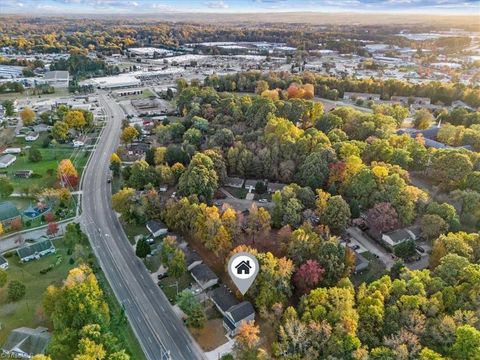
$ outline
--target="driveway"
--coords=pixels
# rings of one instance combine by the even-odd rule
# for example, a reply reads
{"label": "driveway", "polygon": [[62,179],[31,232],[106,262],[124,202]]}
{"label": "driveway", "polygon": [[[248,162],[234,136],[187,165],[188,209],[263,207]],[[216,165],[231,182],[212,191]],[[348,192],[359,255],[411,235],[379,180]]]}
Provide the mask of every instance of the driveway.
{"label": "driveway", "polygon": [[386,251],[382,246],[371,239],[360,230],[356,227],[351,227],[346,230],[349,235],[358,242],[360,246],[364,248],[371,253],[378,256],[379,258],[384,264],[387,270],[391,270],[390,269],[394,263],[394,261],[391,256],[391,254]]}

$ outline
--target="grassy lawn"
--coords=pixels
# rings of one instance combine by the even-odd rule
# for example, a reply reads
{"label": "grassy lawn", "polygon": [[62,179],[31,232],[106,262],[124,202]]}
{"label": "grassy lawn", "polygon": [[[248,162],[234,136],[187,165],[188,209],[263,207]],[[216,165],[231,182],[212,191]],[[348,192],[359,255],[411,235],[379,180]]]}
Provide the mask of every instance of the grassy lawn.
{"label": "grassy lawn", "polygon": [[151,90],[147,88],[148,89],[144,89],[142,93],[142,97],[145,98],[155,97],[156,96]]}
{"label": "grassy lawn", "polygon": [[[56,175],[56,171],[58,164],[61,160],[70,158],[74,164],[80,175],[90,155],[90,151],[79,150],[67,145],[59,145],[56,147],[43,148],[37,145],[40,139],[34,144],[39,150],[42,155],[42,160],[38,162],[32,162],[28,160],[28,150],[17,156],[17,160],[10,166],[6,169],[7,173],[10,178],[16,192],[26,192],[31,193],[37,190],[47,187],[52,187],[57,180]],[[20,170],[32,170],[35,174],[29,178],[16,178],[13,173]],[[22,146],[23,139],[9,146]]]}
{"label": "grassy lawn", "polygon": [[149,233],[144,224],[126,224],[122,223],[123,228],[131,244],[134,245],[135,243],[135,239],[134,241],[135,236],[142,235],[147,236],[145,235],[149,235]]}
{"label": "grassy lawn", "polygon": [[233,196],[239,199],[245,199],[245,197],[248,192],[249,191],[244,188],[225,187],[224,187],[226,191],[230,193]]}
{"label": "grassy lawn", "polygon": [[194,282],[193,278],[191,277],[189,273],[187,273],[178,278],[168,277],[160,280],[160,287],[172,304],[174,304],[176,299],[177,293],[177,282],[178,284],[178,293],[185,289],[189,287],[192,282]]}
{"label": "grassy lawn", "polygon": [[5,342],[11,330],[23,326],[31,327],[44,326],[49,326],[48,322],[45,318],[42,307],[43,294],[50,284],[61,285],[68,272],[74,265],[69,264],[70,257],[67,253],[67,249],[61,240],[56,240],[54,243],[57,248],[57,254],[61,255],[63,260],[60,264],[45,274],[39,274],[41,270],[56,262],[56,256],[52,254],[44,257],[38,260],[22,264],[16,255],[9,257],[9,268],[7,271],[9,281],[14,280],[20,281],[26,285],[26,295],[22,300],[12,303],[7,303],[7,287],[0,289],[0,345]]}
{"label": "grassy lawn", "polygon": [[32,93],[31,89],[27,89],[22,93],[14,93],[0,94],[0,101],[20,99],[28,97],[31,98],[50,98],[67,96],[72,95],[68,92],[68,88],[57,88],[53,94],[32,95]]}
{"label": "grassy lawn", "polygon": [[372,253],[368,252],[361,253],[369,262],[369,267],[365,270],[357,274],[353,274],[351,278],[354,285],[359,285],[364,282],[369,283],[379,278],[384,275],[385,271],[385,266],[382,261],[375,257]]}

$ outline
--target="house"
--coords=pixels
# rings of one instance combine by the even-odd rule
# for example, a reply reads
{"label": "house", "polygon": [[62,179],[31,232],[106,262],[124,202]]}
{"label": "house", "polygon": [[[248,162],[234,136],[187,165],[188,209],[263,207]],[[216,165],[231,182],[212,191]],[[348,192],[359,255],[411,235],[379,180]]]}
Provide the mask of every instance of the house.
{"label": "house", "polygon": [[286,184],[281,183],[269,182],[268,181],[267,190],[269,193],[273,193],[277,191],[282,191]]}
{"label": "house", "polygon": [[203,260],[198,254],[195,250],[191,250],[187,247],[186,247],[182,249],[185,255],[185,261],[187,268],[188,272],[196,266],[202,264]]}
{"label": "house", "polygon": [[9,266],[9,264],[6,258],[1,255],[0,256],[0,269],[7,270]]}
{"label": "house", "polygon": [[205,264],[200,264],[194,267],[190,270],[192,276],[201,288],[204,290],[217,284],[219,280],[215,273]]}
{"label": "house", "polygon": [[25,138],[26,141],[36,141],[39,137],[39,133],[33,132],[31,132],[27,134]]}
{"label": "house", "polygon": [[6,168],[11,165],[16,161],[16,156],[11,154],[6,154],[0,158],[0,168]]}
{"label": "house", "polygon": [[18,154],[22,152],[21,148],[7,148],[1,153],[6,154]]}
{"label": "house", "polygon": [[49,71],[45,73],[44,78],[44,82],[49,85],[55,88],[65,88],[69,86],[69,72],[67,71]]}
{"label": "house", "polygon": [[214,304],[222,315],[225,316],[226,312],[234,306],[240,303],[239,302],[226,285],[222,285],[209,292],[209,297]]}
{"label": "house", "polygon": [[242,188],[243,186],[244,180],[240,178],[236,177],[226,177],[224,181],[224,185],[230,187],[238,188]]}
{"label": "house", "polygon": [[51,254],[57,252],[51,240],[45,240],[43,241],[37,242],[30,245],[27,245],[17,249],[17,254],[21,262],[27,262],[33,260],[37,260],[46,255]]}
{"label": "house", "polygon": [[245,189],[251,189],[252,191],[255,190],[255,185],[256,187],[257,182],[261,182],[261,180],[256,180],[254,179],[250,180],[246,179],[244,185]]}
{"label": "house", "polygon": [[145,143],[132,143],[128,148],[129,152],[136,155],[142,155],[146,153],[150,148],[150,145]]}
{"label": "house", "polygon": [[33,172],[32,170],[19,170],[14,173],[14,176],[20,178],[30,178],[32,176]]}
{"label": "house", "polygon": [[393,96],[389,99],[393,102],[397,102],[403,105],[407,106],[411,105],[414,107],[431,105],[431,99],[427,97],[418,97],[398,96]]}
{"label": "house", "polygon": [[158,220],[150,220],[146,222],[146,227],[153,237],[159,237],[157,236],[165,235],[168,231],[168,229],[165,224]]}
{"label": "house", "polygon": [[353,101],[355,101],[359,99],[366,101],[371,101],[369,100],[375,101],[379,101],[382,95],[378,94],[363,93],[351,92],[345,92],[344,95],[343,99]]}
{"label": "house", "polygon": [[5,228],[9,228],[12,222],[16,220],[21,220],[21,216],[20,213],[14,204],[10,202],[3,202],[1,203],[0,204],[0,222],[3,226]]}
{"label": "house", "polygon": [[369,261],[362,255],[356,251],[354,251],[356,259],[355,260],[355,273],[360,272],[368,268],[369,264]]}
{"label": "house", "polygon": [[10,334],[6,342],[2,348],[3,354],[7,355],[7,357],[25,359],[30,359],[35,355],[40,354],[44,354],[51,338],[51,335],[46,327],[38,327],[34,329],[26,327],[22,327],[13,330]]}
{"label": "house", "polygon": [[251,303],[247,301],[242,302],[233,306],[226,311],[223,319],[223,323],[224,327],[227,331],[230,336],[235,336],[237,333],[240,326],[243,322],[249,321],[253,321],[255,318],[255,311]]}
{"label": "house", "polygon": [[411,230],[407,229],[397,229],[399,230],[395,230],[388,233],[382,234],[382,240],[385,246],[393,250],[394,247],[399,244],[409,240],[415,240],[416,236]]}
{"label": "house", "polygon": [[453,109],[457,107],[461,107],[466,109],[470,111],[474,111],[475,109],[467,104],[460,100],[454,100],[451,105],[451,109]]}
{"label": "house", "polygon": [[249,260],[242,260],[240,263],[235,266],[236,271],[238,275],[245,274],[243,275],[247,275],[249,274],[252,267]]}
{"label": "house", "polygon": [[41,123],[33,126],[33,131],[37,133],[47,132],[51,130],[53,128],[52,126]]}

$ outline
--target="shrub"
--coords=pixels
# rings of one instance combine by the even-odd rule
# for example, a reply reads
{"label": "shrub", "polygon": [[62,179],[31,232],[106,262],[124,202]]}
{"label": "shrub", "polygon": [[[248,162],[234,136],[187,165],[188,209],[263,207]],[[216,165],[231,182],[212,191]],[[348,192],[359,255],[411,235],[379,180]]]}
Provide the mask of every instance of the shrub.
{"label": "shrub", "polygon": [[12,280],[8,285],[8,299],[10,302],[14,302],[19,300],[23,298],[24,297],[26,292],[26,288],[24,284],[19,281],[15,280]]}

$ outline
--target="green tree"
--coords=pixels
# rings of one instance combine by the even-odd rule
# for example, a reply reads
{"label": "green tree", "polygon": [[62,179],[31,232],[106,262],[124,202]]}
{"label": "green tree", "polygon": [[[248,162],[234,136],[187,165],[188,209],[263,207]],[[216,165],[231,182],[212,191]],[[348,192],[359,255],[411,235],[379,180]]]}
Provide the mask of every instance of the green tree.
{"label": "green tree", "polygon": [[456,338],[455,342],[452,347],[452,358],[456,360],[476,360],[480,359],[480,331],[469,325],[464,325],[457,328],[456,333]]}
{"label": "green tree", "polygon": [[173,277],[177,278],[181,276],[186,272],[187,268],[186,263],[185,256],[184,252],[180,249],[175,249],[171,258],[168,263],[168,274]]}
{"label": "green tree", "polygon": [[68,138],[68,134],[69,128],[68,124],[62,121],[56,121],[52,129],[52,135],[55,140],[63,142],[64,141]]}
{"label": "green tree", "polygon": [[426,109],[419,109],[415,114],[414,122],[413,124],[415,128],[420,129],[425,129],[429,128],[434,119],[433,118],[432,114]]}
{"label": "green tree", "polygon": [[15,109],[13,101],[9,100],[5,100],[2,104],[4,109],[5,115],[6,117],[10,117],[14,115],[15,113]]}
{"label": "green tree", "polygon": [[218,186],[218,177],[215,171],[213,161],[207,155],[200,153],[196,153],[192,159],[188,167],[180,177],[178,189],[184,195],[188,196],[194,194],[198,195],[200,199],[207,201],[211,200]]}
{"label": "green tree", "polygon": [[8,293],[7,295],[8,301],[13,302],[17,301],[21,299],[25,296],[26,290],[26,286],[21,282],[17,280],[13,280],[11,281],[10,281],[7,288],[8,288]]}
{"label": "green tree", "polygon": [[8,179],[4,177],[1,177],[0,180],[0,196],[1,198],[5,198],[11,195],[14,189],[12,185]]}
{"label": "green tree", "polygon": [[42,155],[39,149],[38,149],[34,147],[29,150],[28,158],[30,162],[40,162],[42,159]]}
{"label": "green tree", "polygon": [[441,234],[447,232],[448,226],[444,219],[439,216],[434,214],[433,215],[425,214],[421,219],[420,227],[423,238],[424,236],[428,240],[432,240],[437,238]]}
{"label": "green tree", "polygon": [[151,253],[151,249],[150,246],[146,240],[146,239],[141,238],[143,239],[138,240],[137,244],[136,245],[136,250],[135,252],[138,257],[143,258],[144,258]]}
{"label": "green tree", "polygon": [[0,269],[0,288],[3,288],[6,284],[8,279],[8,275],[6,271],[4,269]]}
{"label": "green tree", "polygon": [[327,201],[327,206],[325,212],[320,216],[322,223],[328,225],[331,230],[336,233],[340,233],[345,230],[350,220],[351,215],[349,206],[345,200],[339,195],[330,197]]}

